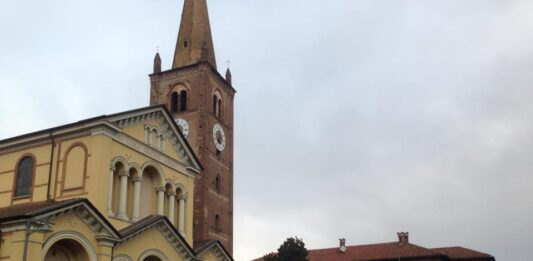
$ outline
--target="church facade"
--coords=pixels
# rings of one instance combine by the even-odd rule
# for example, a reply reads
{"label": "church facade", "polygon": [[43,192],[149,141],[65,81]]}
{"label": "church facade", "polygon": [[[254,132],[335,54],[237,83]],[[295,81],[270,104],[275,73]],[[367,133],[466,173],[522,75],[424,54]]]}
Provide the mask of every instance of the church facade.
{"label": "church facade", "polygon": [[161,60],[158,53],[154,62],[154,72],[150,76],[150,107],[97,117],[0,141],[0,260],[107,260],[112,261],[155,260],[187,260],[230,261],[233,241],[233,100],[235,92],[231,84],[231,74],[228,70],[224,78],[217,71],[206,0],[185,0],[180,30],[172,70],[161,71]]}

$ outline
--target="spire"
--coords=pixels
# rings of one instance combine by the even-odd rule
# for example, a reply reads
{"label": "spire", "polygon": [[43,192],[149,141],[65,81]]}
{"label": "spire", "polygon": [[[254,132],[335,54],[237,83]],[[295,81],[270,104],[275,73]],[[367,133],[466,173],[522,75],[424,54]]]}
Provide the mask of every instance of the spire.
{"label": "spire", "polygon": [[184,4],[180,28],[177,42],[172,69],[185,66],[203,61],[209,62],[212,66],[216,68],[216,64],[215,55],[210,25],[206,0],[184,0]]}
{"label": "spire", "polygon": [[154,66],[153,73],[160,73],[161,71],[161,59],[159,53],[157,52],[155,57],[154,60]]}
{"label": "spire", "polygon": [[229,66],[228,66],[225,77],[226,80],[229,85],[232,85],[232,76]]}

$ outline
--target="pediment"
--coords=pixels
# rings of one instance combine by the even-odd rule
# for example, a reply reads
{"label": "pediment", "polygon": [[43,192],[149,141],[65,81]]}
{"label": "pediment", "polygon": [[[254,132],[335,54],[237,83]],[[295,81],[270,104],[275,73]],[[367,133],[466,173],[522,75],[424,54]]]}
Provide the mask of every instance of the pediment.
{"label": "pediment", "polygon": [[169,243],[179,256],[180,255],[184,260],[193,260],[195,257],[195,253],[171,223],[164,216],[150,216],[120,231],[122,235],[122,239],[117,245],[124,245],[131,241],[134,242],[137,238],[142,237],[143,234],[153,230],[157,230],[161,237]]}
{"label": "pediment", "polygon": [[[138,150],[141,150],[146,153],[161,153],[172,159],[177,161],[196,172],[201,170],[201,165],[189,144],[184,136],[164,106],[154,106],[109,116],[108,121],[112,124],[123,130],[128,129],[135,128],[137,133],[142,132],[156,130],[157,135],[163,135],[164,144],[162,148],[155,148],[154,145],[149,143],[144,135],[135,137],[136,141],[126,140],[133,135],[127,135],[124,137],[117,136],[117,138]],[[169,153],[171,149],[176,153]],[[164,145],[169,144],[169,146]]]}
{"label": "pediment", "polygon": [[232,257],[222,245],[219,241],[213,240],[208,242],[202,246],[198,249],[197,250],[197,254],[199,258],[203,258],[208,255],[208,253],[212,254],[219,261],[233,261]]}
{"label": "pediment", "polygon": [[16,215],[12,218],[7,217],[2,223],[2,226],[8,227],[10,224],[15,225],[18,223],[23,222],[29,217],[33,224],[37,230],[47,231],[45,230],[54,230],[56,219],[70,215],[74,215],[92,230],[97,238],[100,238],[112,241],[118,241],[120,238],[120,234],[114,228],[98,211],[87,199],[70,199],[72,200],[60,201],[49,201],[45,202],[31,203],[24,205],[8,207],[7,209],[17,213],[16,208],[28,209],[29,211],[21,215]]}

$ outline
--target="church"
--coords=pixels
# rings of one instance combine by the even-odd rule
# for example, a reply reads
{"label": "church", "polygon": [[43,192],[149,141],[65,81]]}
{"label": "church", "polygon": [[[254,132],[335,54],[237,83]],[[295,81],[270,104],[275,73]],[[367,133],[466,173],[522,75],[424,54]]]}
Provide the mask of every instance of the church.
{"label": "church", "polygon": [[0,260],[152,261],[184,260],[231,261],[233,248],[233,100],[236,92],[232,85],[229,68],[223,77],[217,69],[206,0],[185,0],[172,68],[162,71],[160,54],[155,55],[153,72],[150,76],[150,89],[149,106],[124,112],[92,118],[0,141]]}

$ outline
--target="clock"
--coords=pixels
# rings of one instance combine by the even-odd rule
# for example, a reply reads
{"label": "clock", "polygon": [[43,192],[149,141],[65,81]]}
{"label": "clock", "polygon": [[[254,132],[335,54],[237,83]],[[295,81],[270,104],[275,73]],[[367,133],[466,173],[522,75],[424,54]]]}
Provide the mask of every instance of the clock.
{"label": "clock", "polygon": [[187,121],[181,118],[176,118],[178,119],[175,119],[176,124],[177,124],[180,129],[180,130],[186,139],[188,138],[189,133],[190,129],[189,125]]}
{"label": "clock", "polygon": [[213,127],[212,133],[213,137],[213,141],[217,150],[219,151],[223,151],[225,148],[225,134],[223,129],[220,124],[216,123]]}

